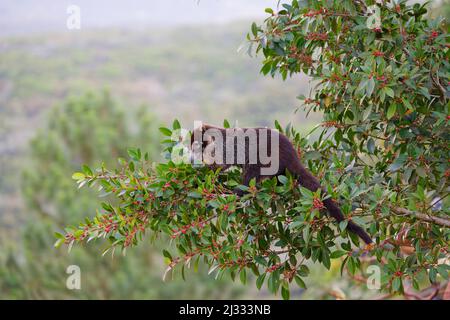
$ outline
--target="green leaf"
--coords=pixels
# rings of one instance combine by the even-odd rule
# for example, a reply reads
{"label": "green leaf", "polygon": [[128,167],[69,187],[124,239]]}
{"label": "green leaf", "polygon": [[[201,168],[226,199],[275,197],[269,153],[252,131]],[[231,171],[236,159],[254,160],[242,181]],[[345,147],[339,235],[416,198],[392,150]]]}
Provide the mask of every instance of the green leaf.
{"label": "green leaf", "polygon": [[85,178],[85,174],[80,172],[76,172],[72,175],[72,179],[77,180],[77,181],[84,180]]}
{"label": "green leaf", "polygon": [[300,288],[302,288],[306,289],[306,285],[304,281],[302,280],[300,276],[296,275],[294,278],[295,281]]}
{"label": "green leaf", "polygon": [[300,266],[297,271],[297,275],[301,277],[306,277],[308,276],[310,272],[309,268],[305,265],[304,264]]}
{"label": "green leaf", "polygon": [[240,273],[240,279],[241,283],[245,285],[246,283],[247,276],[246,275],[246,270],[247,269],[243,268]]}
{"label": "green leaf", "polygon": [[160,127],[159,130],[162,134],[166,136],[170,136],[172,135],[172,131],[169,129],[164,127]]}
{"label": "green leaf", "polygon": [[267,266],[267,261],[263,258],[265,257],[260,256],[256,256],[255,259],[255,261],[264,266]]}
{"label": "green leaf", "polygon": [[258,28],[255,22],[253,22],[251,26],[252,33],[254,37],[257,37],[258,29]]}
{"label": "green leaf", "polygon": [[320,152],[316,151],[307,151],[309,152],[305,152],[304,156],[303,154],[303,159],[306,160],[316,160],[321,159],[322,155]]}
{"label": "green leaf", "polygon": [[288,287],[282,286],[281,291],[281,293],[283,300],[289,300],[290,298],[290,292]]}
{"label": "green leaf", "polygon": [[171,262],[173,260],[171,255],[167,250],[163,250],[163,256],[169,259],[170,259]]}
{"label": "green leaf", "polygon": [[366,93],[369,98],[372,94],[374,90],[375,86],[375,82],[372,76],[367,82],[366,89]]}
{"label": "green leaf", "polygon": [[356,271],[356,265],[353,257],[349,257],[348,259],[347,266],[348,270],[350,273],[350,274],[354,275]]}
{"label": "green leaf", "polygon": [[271,71],[272,67],[272,62],[268,61],[270,62],[265,63],[261,69],[260,72],[264,75],[266,75]]}
{"label": "green leaf", "polygon": [[257,278],[256,283],[256,285],[258,289],[259,290],[260,290],[264,282],[266,275],[267,274],[263,273]]}
{"label": "green leaf", "polygon": [[438,265],[436,269],[437,269],[438,273],[446,280],[450,279],[449,278],[449,273],[448,269],[449,267],[450,266],[441,264],[442,265]]}
{"label": "green leaf", "polygon": [[393,103],[395,104],[391,104],[389,107],[386,115],[387,119],[391,119],[395,114],[397,108],[397,104]]}
{"label": "green leaf", "polygon": [[176,119],[175,119],[172,126],[174,130],[181,129],[181,127],[180,122]]}
{"label": "green leaf", "polygon": [[330,254],[330,258],[333,259],[334,259],[338,258],[347,254],[347,252],[342,250],[337,250],[335,251]]}
{"label": "green leaf", "polygon": [[431,283],[435,283],[436,282],[437,270],[436,268],[432,267],[430,267],[429,272],[429,279]]}
{"label": "green leaf", "polygon": [[87,165],[83,165],[82,168],[83,172],[87,175],[89,176],[93,176],[93,172],[92,171]]}
{"label": "green leaf", "polygon": [[285,185],[289,182],[288,181],[287,177],[283,175],[279,175],[278,178],[279,181],[284,185]]}
{"label": "green leaf", "polygon": [[393,90],[391,88],[387,87],[385,87],[384,90],[385,93],[392,98],[394,98],[395,95]]}
{"label": "green leaf", "polygon": [[55,238],[60,239],[65,239],[64,235],[62,235],[62,234],[58,232],[54,232],[54,234]]}
{"label": "green leaf", "polygon": [[374,153],[375,149],[375,142],[373,138],[369,138],[367,142],[367,148],[369,153],[372,154]]}
{"label": "green leaf", "polygon": [[200,194],[200,193],[196,191],[191,191],[193,192],[189,192],[188,195],[189,197],[194,198],[200,199],[202,198],[202,194]]}
{"label": "green leaf", "polygon": [[64,243],[64,239],[59,239],[54,243],[54,247],[57,248],[58,248]]}
{"label": "green leaf", "polygon": [[339,225],[339,229],[342,231],[346,230],[348,224],[348,220],[344,220],[340,222]]}
{"label": "green leaf", "polygon": [[393,281],[392,282],[392,290],[395,291],[399,291],[401,286],[401,278],[399,277],[395,277]]}
{"label": "green leaf", "polygon": [[408,157],[406,154],[400,154],[395,161],[389,166],[389,170],[393,172],[396,171],[402,167],[406,161]]}
{"label": "green leaf", "polygon": [[427,175],[425,168],[421,166],[420,166],[415,169],[417,170],[415,170],[417,175],[424,178],[428,176]]}

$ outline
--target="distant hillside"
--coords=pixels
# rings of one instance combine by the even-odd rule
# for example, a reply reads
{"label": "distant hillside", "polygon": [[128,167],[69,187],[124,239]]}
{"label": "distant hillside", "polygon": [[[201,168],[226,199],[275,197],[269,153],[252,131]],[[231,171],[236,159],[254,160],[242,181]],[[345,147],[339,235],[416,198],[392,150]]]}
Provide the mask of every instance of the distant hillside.
{"label": "distant hillside", "polygon": [[244,40],[250,21],[219,26],[160,29],[150,28],[138,31],[111,29],[98,31],[67,33],[56,33],[23,37],[10,37],[1,40],[0,51],[0,167],[2,174],[0,190],[6,199],[0,199],[0,215],[20,216],[20,199],[17,189],[21,166],[27,162],[27,141],[46,120],[46,112],[69,96],[82,94],[88,90],[96,91],[105,88],[126,107],[135,107],[144,103],[163,122],[171,122],[176,117],[186,125],[192,126],[192,120],[201,120],[219,124],[226,118],[243,126],[259,125],[272,126],[275,118],[284,123],[291,121],[298,127],[307,129],[319,121],[317,116],[306,121],[302,112],[293,113],[298,104],[295,96],[308,90],[307,79],[293,79],[286,81],[264,77],[259,73],[260,61],[245,54],[237,53],[237,49]]}

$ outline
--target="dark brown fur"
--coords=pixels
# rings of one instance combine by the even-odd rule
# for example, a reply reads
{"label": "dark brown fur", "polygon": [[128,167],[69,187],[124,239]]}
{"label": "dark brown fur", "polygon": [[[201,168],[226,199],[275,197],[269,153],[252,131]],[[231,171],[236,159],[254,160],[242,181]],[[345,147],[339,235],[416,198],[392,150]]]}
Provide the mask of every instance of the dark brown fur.
{"label": "dark brown fur", "polygon": [[[279,168],[276,174],[268,176],[262,176],[260,169],[265,166],[259,162],[259,156],[256,164],[252,164],[248,163],[249,138],[245,140],[245,158],[247,162],[243,164],[234,163],[232,164],[210,164],[211,168],[222,167],[224,170],[233,165],[242,167],[243,183],[246,187],[253,178],[258,182],[265,178],[269,178],[280,175],[285,174],[287,169],[292,174],[297,177],[300,185],[314,192],[320,188],[323,190],[319,182],[301,163],[298,154],[289,140],[285,135],[281,134],[276,131],[265,128],[238,128],[245,132],[249,129],[256,130],[257,143],[259,144],[260,135],[265,133],[260,129],[265,129],[267,133],[268,149],[269,151],[271,146],[270,141],[270,136],[271,132],[279,136]],[[339,222],[346,220],[337,204],[331,198],[327,198],[323,202],[330,215]],[[347,229],[356,234],[368,244],[372,242],[370,236],[359,226],[350,220],[347,225]],[[228,129],[216,127],[209,125],[203,125],[201,135],[202,138],[206,130],[212,128],[220,130],[223,137],[223,155],[226,151],[225,133]],[[210,138],[209,140],[200,142],[202,146],[203,151],[209,143],[214,143]],[[236,139],[234,143],[235,161],[236,159]],[[191,135],[191,146],[194,141],[194,134]],[[236,190],[237,194],[242,195],[242,190]]]}

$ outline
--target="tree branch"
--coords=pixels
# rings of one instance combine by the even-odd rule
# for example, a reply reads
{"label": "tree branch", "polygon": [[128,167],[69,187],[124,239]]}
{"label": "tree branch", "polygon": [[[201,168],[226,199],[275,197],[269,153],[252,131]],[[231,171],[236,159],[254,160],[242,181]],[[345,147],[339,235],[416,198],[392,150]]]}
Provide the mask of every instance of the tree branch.
{"label": "tree branch", "polygon": [[418,219],[425,221],[430,222],[447,227],[450,227],[450,220],[442,217],[438,217],[425,214],[408,210],[409,209],[395,207],[391,207],[391,208],[395,213],[403,215],[408,215],[413,216]]}

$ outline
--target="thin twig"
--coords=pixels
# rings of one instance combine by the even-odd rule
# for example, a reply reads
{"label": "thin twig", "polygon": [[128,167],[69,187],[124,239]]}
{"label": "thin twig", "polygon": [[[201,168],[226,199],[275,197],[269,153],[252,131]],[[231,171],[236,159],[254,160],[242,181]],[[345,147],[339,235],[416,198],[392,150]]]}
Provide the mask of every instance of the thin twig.
{"label": "thin twig", "polygon": [[431,216],[429,215],[417,212],[411,211],[407,209],[403,208],[393,207],[391,205],[391,208],[395,213],[403,215],[408,215],[416,217],[418,219],[425,221],[430,222],[447,227],[450,227],[450,220],[442,217]]}

